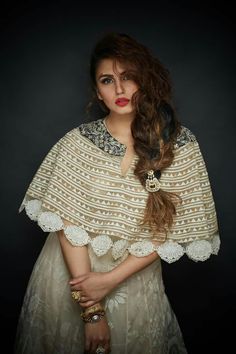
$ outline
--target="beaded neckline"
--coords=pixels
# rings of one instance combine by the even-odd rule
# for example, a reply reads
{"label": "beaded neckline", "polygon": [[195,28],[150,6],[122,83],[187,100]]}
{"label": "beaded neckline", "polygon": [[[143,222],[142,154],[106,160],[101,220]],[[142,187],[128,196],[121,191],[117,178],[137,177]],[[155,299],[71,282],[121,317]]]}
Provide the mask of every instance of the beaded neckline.
{"label": "beaded neckline", "polygon": [[119,156],[124,156],[126,151],[126,145],[121,143],[111,135],[106,126],[105,121],[104,123],[105,118],[102,118],[95,121],[90,122],[81,124],[78,128],[81,134],[82,135],[86,137],[90,140],[99,148],[108,153],[112,155]]}
{"label": "beaded neckline", "polygon": [[[101,149],[105,152],[111,155],[120,156],[124,156],[126,151],[126,145],[120,142],[112,136],[107,127],[105,122],[105,118],[100,118],[100,119],[86,123],[81,124],[78,128],[80,132],[80,134],[84,136],[94,143],[97,147]],[[179,135],[177,136],[176,141],[173,148],[177,149],[185,145],[190,142],[197,142],[195,135],[185,126],[181,126],[181,130]]]}

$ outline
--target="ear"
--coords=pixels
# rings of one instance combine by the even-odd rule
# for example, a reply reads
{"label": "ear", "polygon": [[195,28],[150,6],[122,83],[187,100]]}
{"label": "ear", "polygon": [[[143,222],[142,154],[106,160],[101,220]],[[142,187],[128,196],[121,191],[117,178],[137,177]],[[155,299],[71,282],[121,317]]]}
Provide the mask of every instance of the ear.
{"label": "ear", "polygon": [[98,90],[96,90],[97,94],[97,96],[100,100],[104,100],[103,99],[101,95]]}

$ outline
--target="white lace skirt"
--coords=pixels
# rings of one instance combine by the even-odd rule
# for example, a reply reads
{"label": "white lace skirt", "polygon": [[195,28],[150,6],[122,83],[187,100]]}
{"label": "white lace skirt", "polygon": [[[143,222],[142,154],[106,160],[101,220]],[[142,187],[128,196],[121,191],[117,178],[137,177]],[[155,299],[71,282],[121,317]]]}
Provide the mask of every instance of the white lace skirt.
{"label": "white lace skirt", "polygon": [[[15,349],[15,354],[84,354],[84,325],[80,317],[81,308],[71,297],[68,281],[70,277],[64,262],[57,234],[52,232],[48,236],[44,246],[33,269],[26,292],[19,320],[16,338]],[[166,295],[162,279],[161,261],[158,259],[146,268],[130,277],[104,299],[104,303],[111,332],[111,354],[183,354],[187,353],[177,320]],[[88,247],[93,271],[107,271],[112,269],[125,258],[114,261],[110,251],[102,257],[97,257],[89,246]]]}

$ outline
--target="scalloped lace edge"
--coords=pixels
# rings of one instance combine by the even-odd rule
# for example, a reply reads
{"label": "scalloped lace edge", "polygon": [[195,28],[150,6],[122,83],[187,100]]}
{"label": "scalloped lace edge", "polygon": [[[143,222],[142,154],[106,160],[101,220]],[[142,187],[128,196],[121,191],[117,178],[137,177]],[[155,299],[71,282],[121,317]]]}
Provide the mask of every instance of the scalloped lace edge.
{"label": "scalloped lace edge", "polygon": [[110,249],[115,260],[123,256],[126,251],[137,257],[144,257],[156,251],[160,257],[168,263],[174,262],[180,259],[185,254],[194,261],[206,261],[212,254],[217,255],[220,248],[220,238],[218,233],[213,236],[211,240],[198,240],[192,241],[186,244],[182,245],[175,241],[171,240],[166,241],[160,245],[156,246],[150,241],[140,241],[130,244],[129,241],[121,239],[117,241],[113,242],[109,236],[105,235],[99,235],[91,239],[86,230],[75,225],[64,225],[63,221],[59,215],[53,212],[43,210],[41,201],[37,199],[26,200],[29,198],[25,197],[21,205],[19,211],[20,212],[25,208],[26,213],[31,220],[36,221],[43,231],[48,232],[52,232],[64,230],[65,236],[72,245],[76,247],[90,244],[95,254],[99,257],[104,256]]}

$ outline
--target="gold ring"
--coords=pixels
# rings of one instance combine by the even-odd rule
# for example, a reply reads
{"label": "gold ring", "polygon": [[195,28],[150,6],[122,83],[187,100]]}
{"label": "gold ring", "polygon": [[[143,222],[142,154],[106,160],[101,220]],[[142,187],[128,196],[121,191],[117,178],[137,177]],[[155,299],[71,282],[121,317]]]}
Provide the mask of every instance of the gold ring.
{"label": "gold ring", "polygon": [[105,348],[104,348],[100,345],[99,345],[96,350],[96,354],[101,354],[105,353]]}
{"label": "gold ring", "polygon": [[72,291],[71,294],[72,298],[77,302],[79,302],[81,299],[81,295],[80,291]]}

